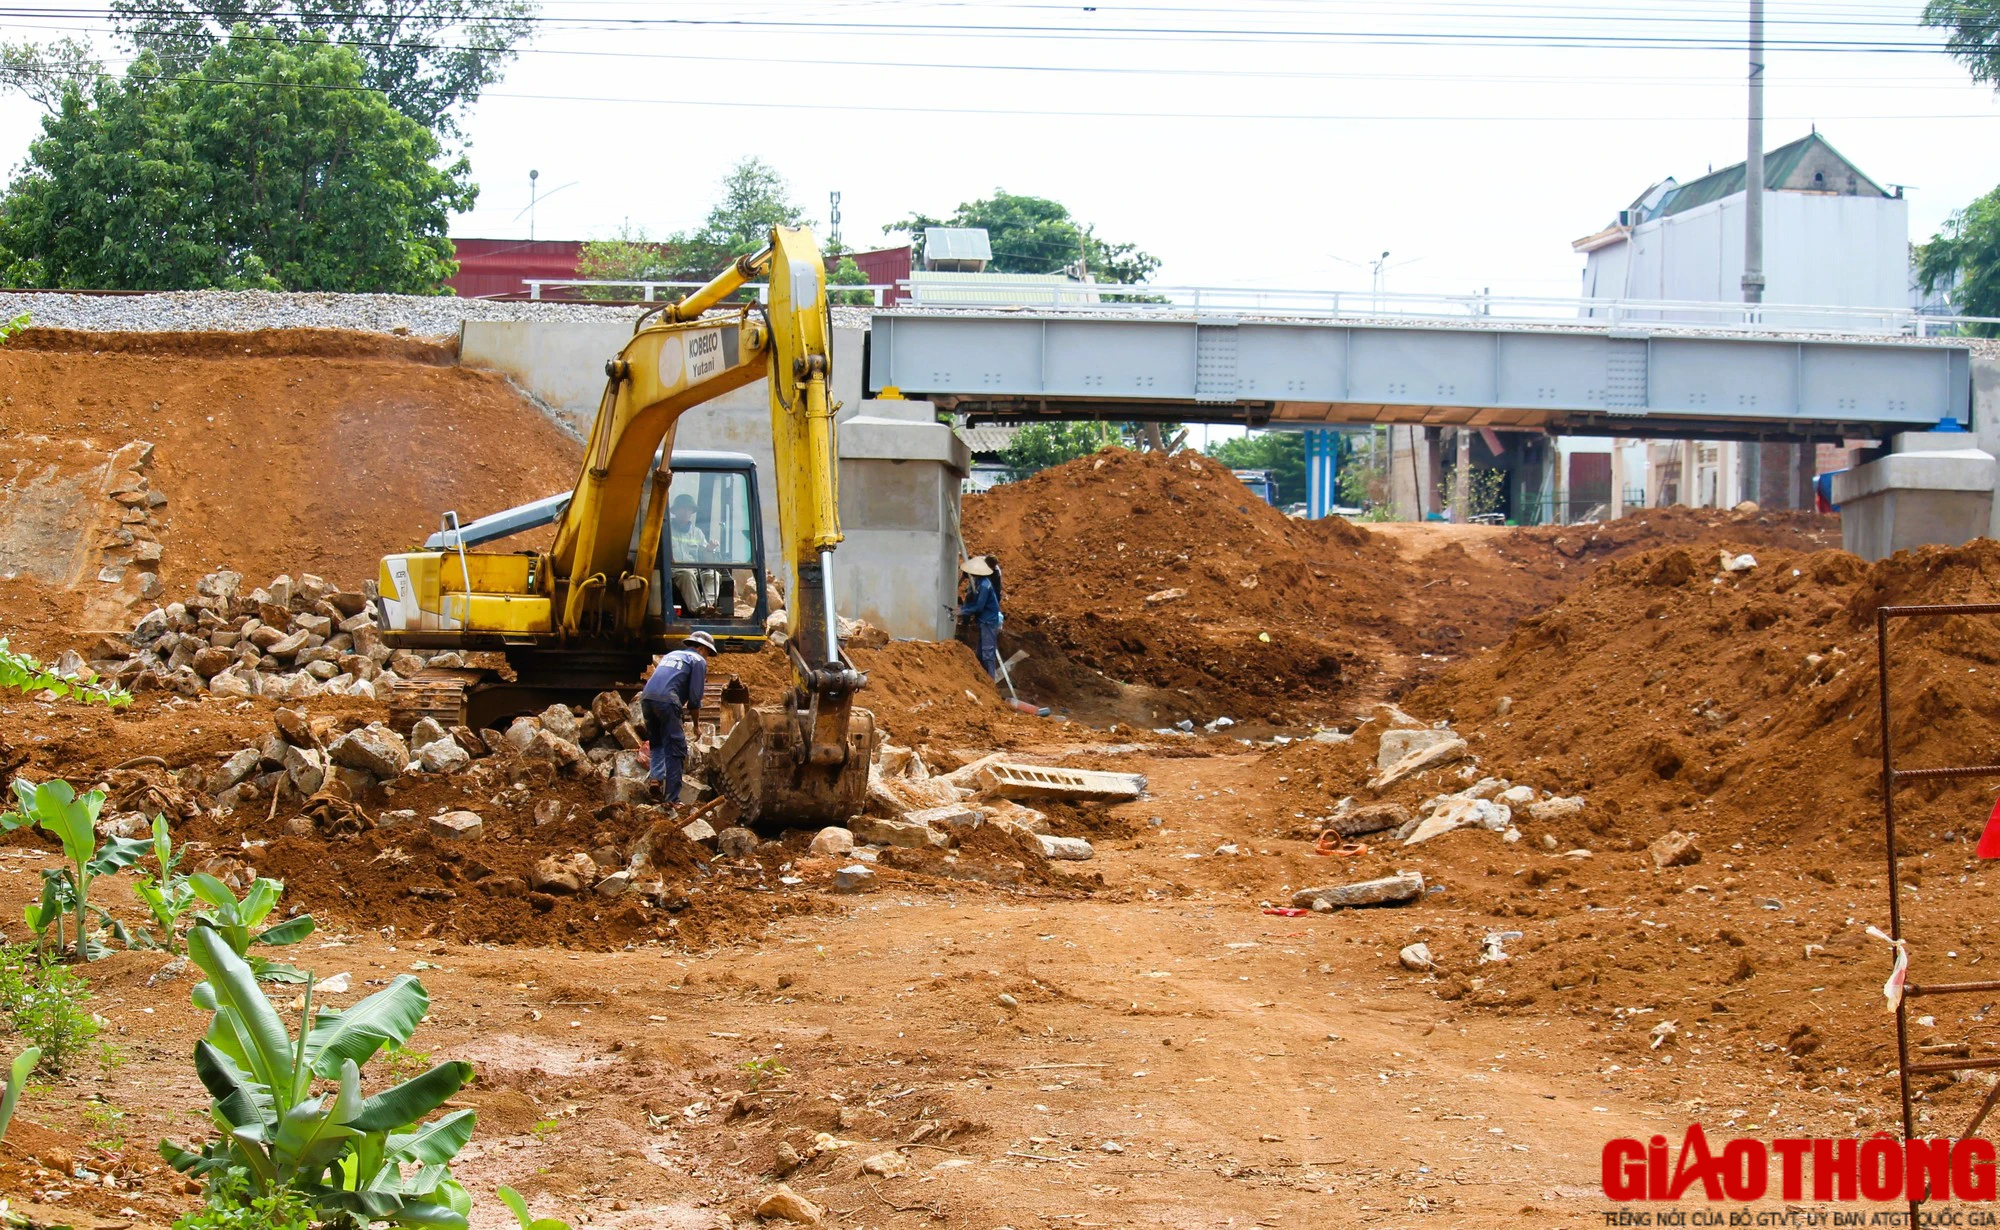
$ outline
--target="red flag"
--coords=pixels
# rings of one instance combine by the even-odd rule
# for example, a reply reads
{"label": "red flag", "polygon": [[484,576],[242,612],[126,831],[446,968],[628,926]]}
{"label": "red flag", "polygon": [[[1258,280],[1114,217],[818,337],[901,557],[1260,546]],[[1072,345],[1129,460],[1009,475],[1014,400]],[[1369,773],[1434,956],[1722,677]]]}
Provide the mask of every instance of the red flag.
{"label": "red flag", "polygon": [[2000,858],[2000,802],[1996,802],[1987,822],[1986,827],[1977,847],[1977,856],[1982,859],[1991,859]]}

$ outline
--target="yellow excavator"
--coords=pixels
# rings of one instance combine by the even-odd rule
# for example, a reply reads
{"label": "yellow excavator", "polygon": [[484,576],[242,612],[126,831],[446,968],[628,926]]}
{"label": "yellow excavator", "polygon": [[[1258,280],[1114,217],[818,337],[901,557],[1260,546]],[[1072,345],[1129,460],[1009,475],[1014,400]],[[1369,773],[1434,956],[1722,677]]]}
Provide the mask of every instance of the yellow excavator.
{"label": "yellow excavator", "polygon": [[[744,257],[685,299],[641,315],[630,342],[606,366],[607,380],[573,491],[460,526],[454,513],[420,550],[386,556],[380,568],[378,610],[385,640],[393,647],[489,656],[463,669],[432,669],[392,689],[392,721],[406,725],[424,716],[483,729],[554,703],[585,703],[602,690],[634,692],[649,661],[703,629],[727,652],[763,649],[769,604],[755,467],[745,454],[674,453],[675,424],[685,412],[760,378],[768,379],[785,589],[785,642],[793,683],[782,703],[756,708],[725,694],[725,737],[711,761],[715,782],[749,824],[840,822],[862,809],[874,736],[873,716],[853,703],[867,679],[841,652],[834,608],[834,552],[839,543],[835,406],[829,399],[831,325],[822,258],[809,230],[779,227],[764,252]],[[549,550],[502,553],[466,549],[551,521],[559,526]],[[767,281],[766,303],[724,305],[746,283]]]}

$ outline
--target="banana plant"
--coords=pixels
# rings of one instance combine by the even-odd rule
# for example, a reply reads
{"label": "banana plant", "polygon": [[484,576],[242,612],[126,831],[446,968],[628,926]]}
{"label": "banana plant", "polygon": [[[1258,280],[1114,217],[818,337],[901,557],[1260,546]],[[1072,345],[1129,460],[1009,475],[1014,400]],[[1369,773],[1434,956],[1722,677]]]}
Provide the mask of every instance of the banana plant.
{"label": "banana plant", "polygon": [[0,1095],[0,1139],[4,1139],[16,1109],[19,1098],[41,1057],[41,1048],[30,1046],[12,1061],[4,1093]]}
{"label": "banana plant", "polygon": [[554,1218],[533,1218],[522,1196],[514,1189],[503,1185],[497,1189],[497,1196],[516,1216],[520,1230],[572,1230],[568,1223]]}
{"label": "banana plant", "polygon": [[[67,911],[73,918],[76,932],[75,949],[77,960],[88,961],[107,952],[91,940],[88,919],[93,912],[121,938],[125,929],[103,909],[89,904],[89,889],[97,877],[112,874],[135,863],[153,848],[146,840],[110,838],[100,847],[95,827],[107,796],[98,789],[79,797],[67,782],[54,780],[34,785],[18,778],[12,783],[19,809],[0,816],[0,830],[10,830],[32,823],[58,837],[70,866],[43,873],[44,890],[40,900],[25,910],[26,921],[41,935]],[[58,946],[63,941],[58,928]]]}
{"label": "banana plant", "polygon": [[181,920],[194,906],[197,899],[189,877],[177,871],[184,853],[174,847],[165,816],[154,816],[151,851],[159,867],[159,875],[141,874],[134,883],[134,892],[146,907],[160,931],[159,945],[171,953],[179,953]]}
{"label": "banana plant", "polygon": [[[195,1046],[195,1070],[212,1097],[210,1114],[220,1135],[197,1154],[163,1139],[159,1151],[173,1167],[192,1176],[222,1176],[235,1169],[248,1175],[251,1191],[260,1197],[283,1187],[300,1192],[325,1216],[463,1230],[470,1198],[452,1175],[448,1165],[471,1136],[474,1112],[462,1109],[426,1122],[473,1075],[470,1064],[450,1062],[372,1096],[363,1096],[359,1069],[386,1045],[403,1046],[427,1013],[429,998],[419,981],[405,974],[345,1011],[313,1010],[311,981],[307,982],[301,1032],[295,1041],[258,983],[250,964],[212,927],[196,927],[188,936],[189,956],[209,977],[194,990],[194,1004],[214,1013],[206,1037]],[[315,1080],[334,1082],[332,1091],[312,1093]]]}
{"label": "banana plant", "polygon": [[259,877],[249,886],[241,900],[217,877],[200,872],[188,877],[189,890],[206,906],[194,915],[196,925],[216,931],[238,955],[248,961],[260,979],[283,982],[304,982],[306,976],[294,967],[250,952],[252,945],[281,946],[299,943],[314,931],[316,923],[310,915],[300,915],[257,931],[259,927],[275,908],[284,890],[283,882]]}

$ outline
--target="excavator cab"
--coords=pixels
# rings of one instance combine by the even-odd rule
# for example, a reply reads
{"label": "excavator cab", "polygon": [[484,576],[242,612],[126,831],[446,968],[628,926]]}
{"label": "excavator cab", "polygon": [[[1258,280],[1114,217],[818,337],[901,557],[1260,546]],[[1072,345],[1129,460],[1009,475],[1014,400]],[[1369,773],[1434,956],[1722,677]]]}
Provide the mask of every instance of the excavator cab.
{"label": "excavator cab", "polygon": [[725,649],[753,647],[730,642],[752,637],[761,646],[770,606],[757,476],[751,457],[738,453],[702,451],[675,452],[660,538],[662,549],[647,611],[647,623],[677,639],[697,629],[707,631]]}

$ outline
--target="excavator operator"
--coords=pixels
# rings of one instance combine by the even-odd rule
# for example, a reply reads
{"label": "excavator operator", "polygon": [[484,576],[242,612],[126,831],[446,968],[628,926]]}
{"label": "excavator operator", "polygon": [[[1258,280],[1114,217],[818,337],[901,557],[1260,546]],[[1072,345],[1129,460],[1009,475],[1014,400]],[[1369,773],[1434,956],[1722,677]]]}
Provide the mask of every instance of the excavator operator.
{"label": "excavator operator", "polygon": [[700,571],[682,565],[707,561],[713,557],[715,549],[707,534],[696,524],[697,504],[694,496],[683,494],[674,498],[670,507],[670,542],[672,559],[676,565],[673,571],[673,582],[675,593],[684,611],[693,612],[712,605],[713,599],[702,593],[704,580],[711,580]]}

